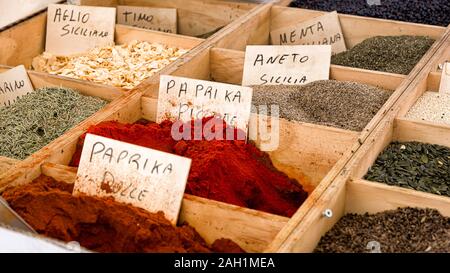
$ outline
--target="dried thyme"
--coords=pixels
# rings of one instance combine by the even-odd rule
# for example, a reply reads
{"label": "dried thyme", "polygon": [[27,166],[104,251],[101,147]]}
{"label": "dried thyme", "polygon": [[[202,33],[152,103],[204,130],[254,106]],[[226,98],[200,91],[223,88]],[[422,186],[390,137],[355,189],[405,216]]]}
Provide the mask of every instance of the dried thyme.
{"label": "dried thyme", "polygon": [[332,64],[386,72],[401,74],[409,74],[422,57],[428,50],[434,42],[432,38],[421,36],[408,36],[378,36],[367,39],[347,51],[338,54],[332,57]]}
{"label": "dried thyme", "polygon": [[395,210],[371,214],[367,213],[363,215],[353,214],[348,214],[342,217],[334,227],[323,236],[314,252],[325,253],[339,252],[347,253],[351,252],[354,253],[373,252],[374,250],[370,248],[371,243],[378,243],[380,252],[385,253],[406,253],[429,252],[450,252],[450,219],[441,215],[439,211],[432,209],[403,208]]}
{"label": "dried thyme", "polygon": [[30,155],[43,147],[100,109],[108,103],[98,98],[96,98],[82,95],[74,90],[61,88],[42,88],[28,94],[19,99],[12,105],[0,108],[0,156],[23,160]]}
{"label": "dried thyme", "polygon": [[369,170],[365,177],[366,180],[381,182],[387,184],[445,196],[450,196],[450,148],[439,145],[435,145],[416,142],[393,142],[379,155],[374,164]]}
{"label": "dried thyme", "polygon": [[329,126],[356,131],[362,131],[387,100],[392,92],[372,86],[355,82],[328,80],[317,81],[304,85],[281,85],[253,86],[253,104],[257,107],[260,105],[269,105],[274,104],[279,105],[280,117],[291,120]]}

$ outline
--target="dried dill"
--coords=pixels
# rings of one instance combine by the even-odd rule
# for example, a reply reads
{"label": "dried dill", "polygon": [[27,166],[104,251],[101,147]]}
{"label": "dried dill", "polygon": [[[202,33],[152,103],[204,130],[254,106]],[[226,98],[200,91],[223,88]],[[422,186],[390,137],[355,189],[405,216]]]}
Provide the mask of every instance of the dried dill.
{"label": "dried dill", "polygon": [[101,99],[93,97],[85,96],[71,89],[59,88],[42,88],[28,94],[19,99],[12,105],[0,108],[0,156],[3,156],[22,160],[43,147],[106,105],[108,103]]}

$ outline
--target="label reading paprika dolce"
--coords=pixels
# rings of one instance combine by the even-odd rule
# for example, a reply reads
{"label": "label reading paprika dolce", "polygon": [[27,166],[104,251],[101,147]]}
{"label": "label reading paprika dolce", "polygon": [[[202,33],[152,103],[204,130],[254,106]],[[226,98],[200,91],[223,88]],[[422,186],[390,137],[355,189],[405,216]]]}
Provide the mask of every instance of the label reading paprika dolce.
{"label": "label reading paprika dolce", "polygon": [[258,85],[301,85],[320,80],[329,80],[331,56],[331,45],[284,45],[282,46],[246,46],[243,76],[243,80],[242,84],[245,86]]}
{"label": "label reading paprika dolce", "polygon": [[147,29],[169,33],[177,33],[177,10],[173,8],[158,8],[148,7],[126,6],[117,6],[117,23]]}
{"label": "label reading paprika dolce", "polygon": [[84,52],[95,47],[108,45],[114,43],[114,35],[116,15],[116,8],[67,5],[57,4],[51,4],[48,8],[47,23],[46,52],[58,55],[69,55]]}
{"label": "label reading paprika dolce", "polygon": [[24,66],[21,65],[14,68],[8,70],[0,74],[0,106],[8,106],[12,104],[19,98],[29,93],[34,91],[32,84],[29,78],[26,70]]}
{"label": "label reading paprika dolce", "polygon": [[201,119],[204,117],[216,116],[224,119],[227,124],[236,127],[247,133],[250,116],[252,96],[252,88],[235,85],[214,82],[166,75],[162,75],[160,78],[157,118],[158,123],[167,119],[176,120],[189,121],[193,119]]}
{"label": "label reading paprika dolce", "polygon": [[326,14],[322,16],[316,17],[306,21],[271,31],[270,35],[273,45],[331,45],[332,49],[332,54],[334,55],[341,52],[346,51],[346,46],[339,19],[337,12],[335,11]]}
{"label": "label reading paprika dolce", "polygon": [[166,217],[172,224],[176,225],[186,185],[191,163],[191,159],[119,141],[87,133],[85,140],[73,192],[73,195],[84,194],[101,197],[113,197],[117,202],[129,203],[153,213],[163,211]]}

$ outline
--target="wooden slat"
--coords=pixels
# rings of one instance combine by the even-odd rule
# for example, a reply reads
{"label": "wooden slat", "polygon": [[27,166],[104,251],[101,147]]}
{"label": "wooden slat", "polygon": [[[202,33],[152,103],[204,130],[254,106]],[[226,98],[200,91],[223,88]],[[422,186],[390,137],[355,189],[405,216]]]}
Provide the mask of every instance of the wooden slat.
{"label": "wooden slat", "polygon": [[20,161],[15,159],[0,156],[0,175],[1,173],[5,173],[9,170],[14,167],[14,165],[18,163]]}
{"label": "wooden slat", "polygon": [[82,0],[79,2],[83,5],[92,5],[111,6],[111,7],[119,5],[144,6],[168,8],[177,8],[178,32],[183,35],[196,36],[209,32],[221,26],[224,26],[235,20],[256,6],[255,4],[245,3],[236,3],[225,1],[219,1],[177,0],[120,0],[122,1],[114,0],[105,1],[101,0]]}
{"label": "wooden slat", "polygon": [[172,47],[177,47],[186,49],[190,49],[202,43],[205,39],[196,38],[188,36],[184,36],[176,34],[160,32],[151,30],[143,29],[135,27],[123,25],[116,25],[115,32],[115,40],[116,44],[123,44],[128,43],[135,40],[141,41],[145,41],[153,43],[160,43]]}
{"label": "wooden slat", "polygon": [[389,210],[393,210],[402,207],[406,207],[433,208],[439,210],[444,216],[450,216],[450,197],[442,196],[394,186],[390,186],[382,183],[366,181],[358,178],[357,180],[348,182],[347,187],[346,209],[346,213],[366,213],[364,212],[375,213]]}
{"label": "wooden slat", "polygon": [[22,64],[29,68],[31,67],[31,62],[34,57],[37,56],[43,52],[45,48],[45,41],[46,25],[47,13],[44,12],[0,33],[0,64],[14,66]]}

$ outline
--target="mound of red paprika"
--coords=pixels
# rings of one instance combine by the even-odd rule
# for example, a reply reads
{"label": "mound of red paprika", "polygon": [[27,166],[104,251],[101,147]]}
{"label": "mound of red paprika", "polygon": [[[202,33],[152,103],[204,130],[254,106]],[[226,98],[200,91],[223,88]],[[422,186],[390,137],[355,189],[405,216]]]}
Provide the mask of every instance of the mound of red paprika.
{"label": "mound of red paprika", "polygon": [[[291,217],[308,196],[299,182],[290,178],[275,168],[267,154],[258,150],[254,145],[242,140],[212,139],[203,133],[203,127],[194,126],[196,120],[186,124],[190,130],[192,140],[175,140],[172,136],[172,122],[166,121],[159,124],[151,123],[122,124],[115,121],[107,121],[89,128],[87,133],[93,134],[166,152],[172,153],[193,159],[186,189],[186,193],[235,205],[263,211],[284,216]],[[208,131],[226,136],[230,129],[222,120],[218,119],[205,118],[201,124],[210,124],[213,120],[213,125]],[[75,153],[72,159],[72,166],[78,166],[84,141],[85,134],[80,139]],[[235,137],[241,133],[237,130],[233,129]]]}

